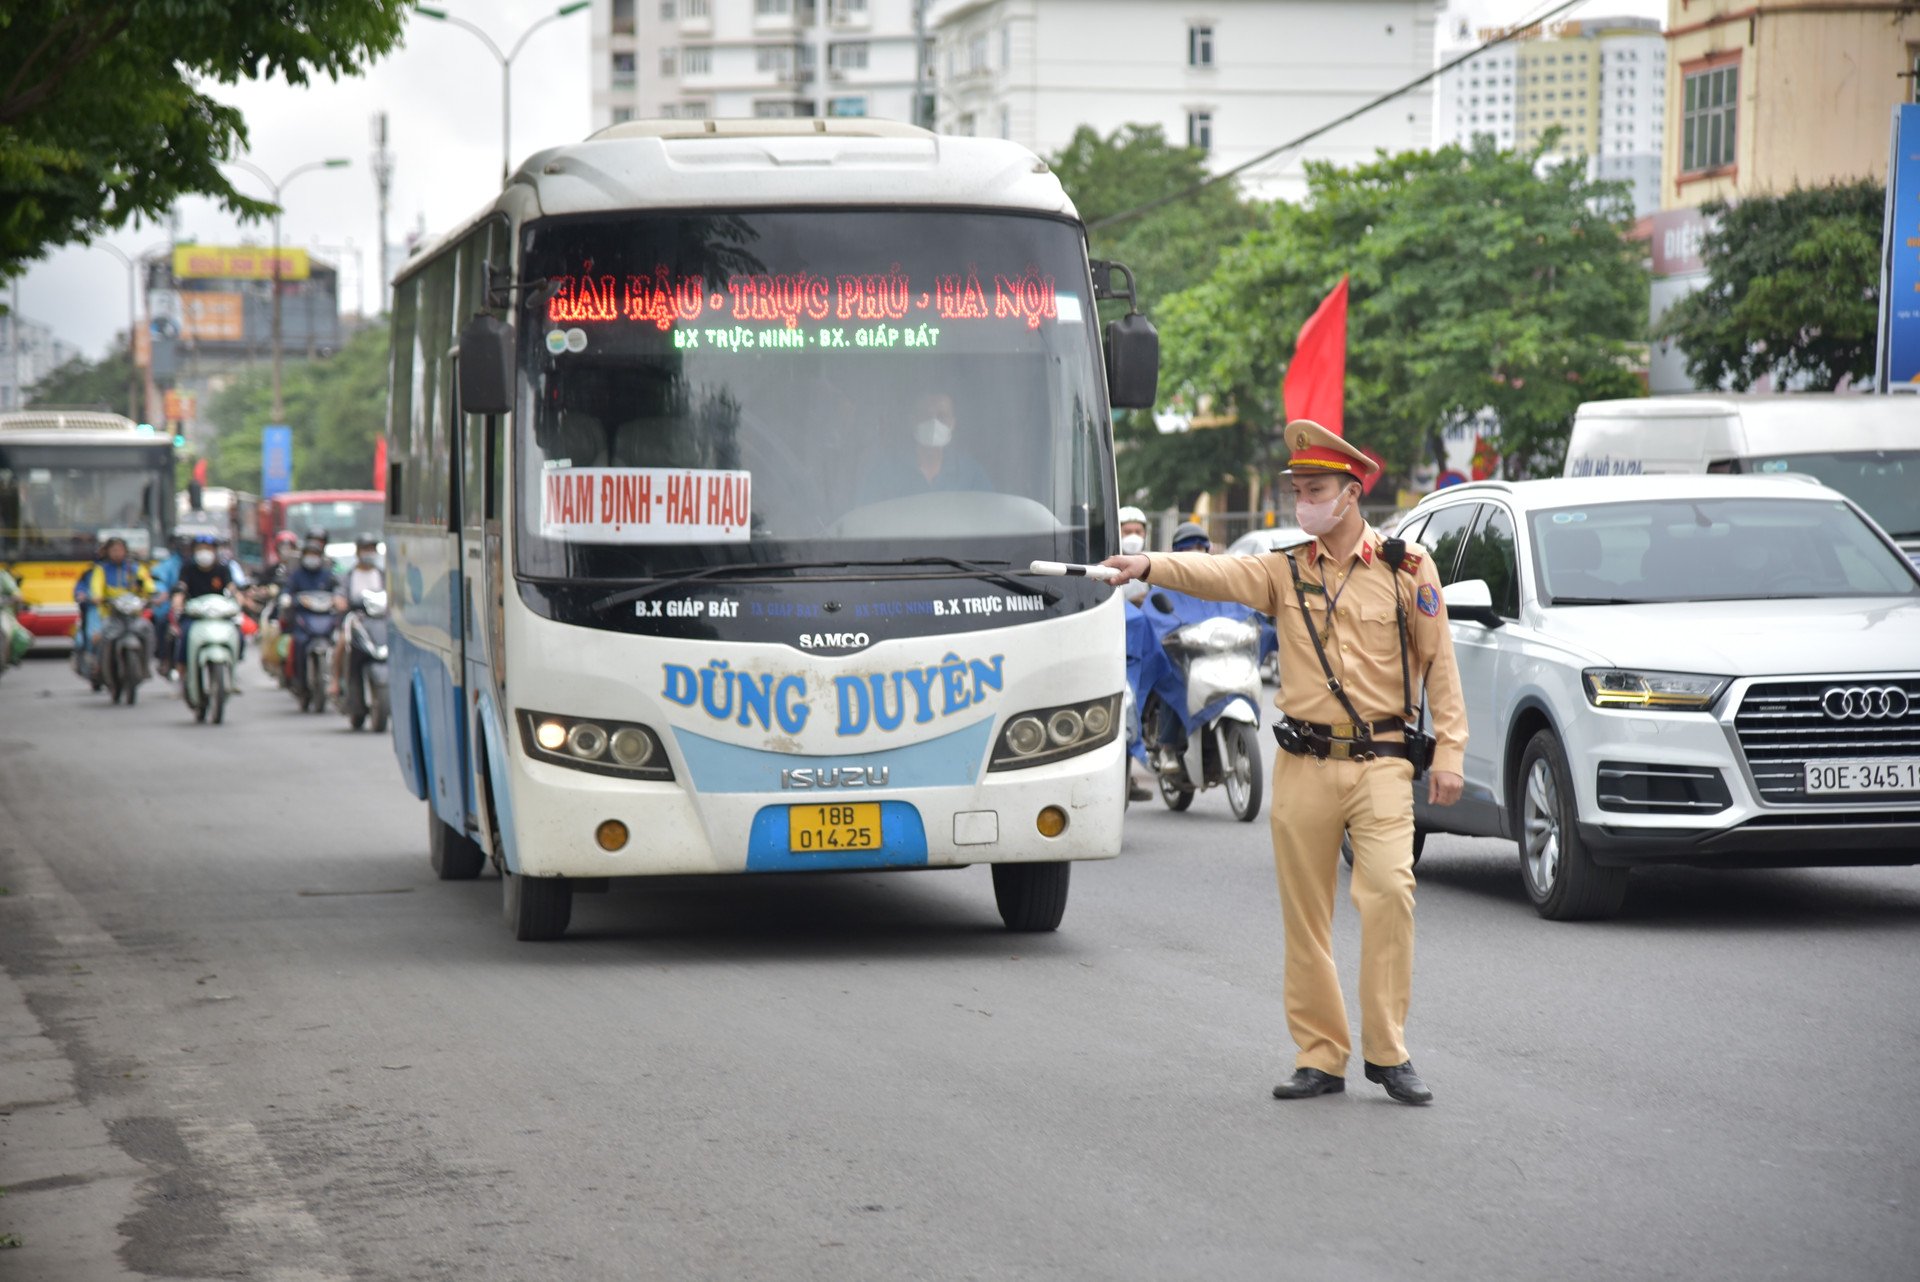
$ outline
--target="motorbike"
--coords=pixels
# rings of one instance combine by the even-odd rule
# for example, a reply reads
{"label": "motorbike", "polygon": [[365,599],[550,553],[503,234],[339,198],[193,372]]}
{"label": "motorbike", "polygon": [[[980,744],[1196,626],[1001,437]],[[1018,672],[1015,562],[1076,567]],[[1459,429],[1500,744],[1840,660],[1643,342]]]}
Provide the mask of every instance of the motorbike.
{"label": "motorbike", "polygon": [[1258,815],[1263,796],[1262,758],[1258,740],[1262,686],[1259,668],[1261,642],[1256,613],[1241,604],[1205,602],[1178,592],[1154,590],[1138,606],[1128,605],[1128,668],[1139,720],[1130,737],[1129,750],[1155,773],[1162,802],[1174,811],[1188,810],[1197,791],[1224,786],[1235,819],[1247,823]]}
{"label": "motorbike", "polygon": [[288,688],[304,711],[318,713],[326,710],[328,680],[338,620],[332,594],[324,591],[306,591],[295,594],[290,609],[283,604],[281,618],[282,630],[294,639],[288,674]]}
{"label": "motorbike", "polygon": [[32,644],[31,634],[18,621],[17,616],[20,600],[16,581],[4,568],[0,568],[0,673],[22,661]]}
{"label": "motorbike", "polygon": [[152,623],[144,617],[148,605],[141,597],[124,594],[111,598],[101,613],[101,627],[92,649],[93,680],[95,688],[107,687],[114,703],[132,705],[136,702],[138,686],[150,676],[154,639]]}
{"label": "motorbike", "polygon": [[182,676],[186,701],[195,713],[195,721],[222,724],[240,650],[241,629],[238,620],[242,610],[237,602],[223,595],[209,594],[187,601],[182,612],[192,622],[188,632],[188,647]]}
{"label": "motorbike", "polygon": [[365,592],[349,612],[346,624],[346,667],[342,693],[342,708],[354,730],[359,730],[370,720],[374,733],[386,731],[389,714],[387,618],[387,593],[378,590]]}

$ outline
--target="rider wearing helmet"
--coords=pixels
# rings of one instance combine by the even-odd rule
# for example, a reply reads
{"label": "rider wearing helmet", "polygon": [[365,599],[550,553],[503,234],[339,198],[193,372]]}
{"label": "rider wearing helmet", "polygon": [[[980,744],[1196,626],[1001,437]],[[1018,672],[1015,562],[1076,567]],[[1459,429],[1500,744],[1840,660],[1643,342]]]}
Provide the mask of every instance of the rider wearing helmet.
{"label": "rider wearing helmet", "polygon": [[[379,562],[379,535],[363,531],[356,539],[356,559],[335,594],[335,609],[343,613],[359,607],[365,593],[369,591],[384,591],[386,586],[384,571]],[[334,648],[329,696],[336,699],[340,696],[348,647],[342,644]]]}
{"label": "rider wearing helmet", "polygon": [[[1146,550],[1147,518],[1142,509],[1131,504],[1120,508],[1118,514],[1120,537],[1119,544],[1121,553],[1129,555],[1142,553]],[[1123,598],[1137,604],[1146,594],[1145,583],[1131,582],[1122,588]]]}
{"label": "rider wearing helmet", "polygon": [[[238,583],[232,563],[221,559],[218,554],[218,537],[209,532],[194,536],[189,557],[183,567],[172,597],[173,617],[179,621],[176,662],[184,667],[187,655],[189,634],[195,621],[183,612],[186,601],[209,595],[237,596]],[[240,692],[236,681],[231,693]]]}
{"label": "rider wearing helmet", "polygon": [[325,534],[316,530],[308,534],[304,540],[297,566],[288,574],[281,587],[281,618],[294,620],[295,624],[287,629],[293,638],[285,671],[290,678],[295,674],[303,673],[308,645],[313,638],[298,625],[298,614],[287,608],[292,599],[307,593],[322,593],[332,598],[338,591],[338,580],[325,555]]}
{"label": "rider wearing helmet", "polygon": [[1197,551],[1202,552],[1212,552],[1212,544],[1207,530],[1197,522],[1187,521],[1181,523],[1175,530],[1170,550],[1177,552]]}
{"label": "rider wearing helmet", "polygon": [[144,600],[152,595],[152,583],[144,567],[130,557],[126,540],[118,535],[109,535],[101,544],[99,559],[75,582],[74,599],[81,607],[81,629],[76,641],[76,665],[80,666],[83,656],[89,655],[99,636],[100,609],[115,597],[137,593]]}

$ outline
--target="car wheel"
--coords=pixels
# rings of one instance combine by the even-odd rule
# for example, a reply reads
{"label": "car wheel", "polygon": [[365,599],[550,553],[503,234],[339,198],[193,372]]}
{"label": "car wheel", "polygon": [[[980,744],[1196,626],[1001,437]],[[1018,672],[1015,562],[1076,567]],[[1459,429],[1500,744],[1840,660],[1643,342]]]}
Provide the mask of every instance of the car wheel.
{"label": "car wheel", "polygon": [[1032,863],[999,863],[991,866],[996,905],[1008,930],[1019,932],[1049,932],[1056,929],[1063,917],[1068,895],[1071,864],[1065,861]]}
{"label": "car wheel", "polygon": [[1625,900],[1629,869],[1601,866],[1593,861],[1578,833],[1576,799],[1564,752],[1553,730],[1539,730],[1529,742],[1521,760],[1515,829],[1519,836],[1522,878],[1530,900],[1540,916],[1553,920],[1599,919],[1615,915]]}

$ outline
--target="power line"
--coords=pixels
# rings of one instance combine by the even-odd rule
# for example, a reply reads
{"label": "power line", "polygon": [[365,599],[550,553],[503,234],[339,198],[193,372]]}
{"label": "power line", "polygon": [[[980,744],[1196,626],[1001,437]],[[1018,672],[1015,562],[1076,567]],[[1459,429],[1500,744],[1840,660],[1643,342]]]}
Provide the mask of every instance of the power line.
{"label": "power line", "polygon": [[1512,27],[1435,69],[1384,94],[1337,118],[1231,168],[1202,180],[1183,189],[1088,224],[1089,230],[1097,230],[1131,219],[1194,196],[1211,187],[1268,161],[1281,153],[1298,148],[1339,127],[1426,84],[1490,48],[1518,39],[1521,34],[1581,4],[1587,0],[1564,0],[1553,8],[1535,18]]}

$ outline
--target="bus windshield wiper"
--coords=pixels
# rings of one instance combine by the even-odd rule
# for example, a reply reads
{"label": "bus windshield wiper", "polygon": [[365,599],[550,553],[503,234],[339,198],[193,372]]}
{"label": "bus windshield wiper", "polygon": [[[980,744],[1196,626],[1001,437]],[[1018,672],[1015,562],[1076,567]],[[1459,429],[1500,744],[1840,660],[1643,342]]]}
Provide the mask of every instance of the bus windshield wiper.
{"label": "bus windshield wiper", "polygon": [[1059,598],[1056,593],[1036,583],[1029,583],[1017,577],[1007,562],[1001,561],[990,562],[936,555],[885,562],[868,562],[868,564],[948,566],[984,578],[1023,594],[1041,596],[1048,605],[1056,604]]}
{"label": "bus windshield wiper", "polygon": [[686,583],[716,579],[734,575],[749,576],[760,571],[815,569],[838,569],[844,565],[840,562],[743,562],[671,571],[649,577],[638,586],[615,593],[591,603],[593,611],[601,612],[619,605],[643,599],[658,591]]}
{"label": "bus windshield wiper", "polygon": [[[743,562],[662,573],[632,588],[617,592],[590,603],[596,613],[646,598],[658,592],[689,583],[722,579],[753,580],[761,571],[840,570],[863,566],[944,566],[962,573],[945,577],[982,577],[1023,594],[1040,596],[1049,606],[1058,602],[1058,596],[1050,590],[1015,577],[1006,562],[976,562],[950,557],[937,556],[897,560]],[[924,575],[888,576],[912,580],[933,577]],[[842,575],[835,578],[871,579],[864,575]]]}

